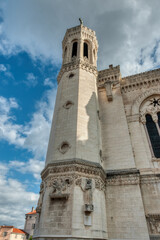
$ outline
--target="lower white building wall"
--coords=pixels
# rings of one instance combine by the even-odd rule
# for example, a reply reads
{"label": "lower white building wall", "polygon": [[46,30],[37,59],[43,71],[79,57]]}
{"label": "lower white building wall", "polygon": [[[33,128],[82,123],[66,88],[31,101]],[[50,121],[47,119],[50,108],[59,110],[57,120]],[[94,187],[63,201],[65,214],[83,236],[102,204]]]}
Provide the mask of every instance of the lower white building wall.
{"label": "lower white building wall", "polygon": [[112,186],[107,186],[106,202],[107,210],[107,218],[108,232],[108,236],[110,240],[126,240],[124,239],[131,240],[149,240],[149,237],[147,225],[145,217],[143,204],[140,190],[139,185],[110,185]]}
{"label": "lower white building wall", "polygon": [[80,187],[76,186],[74,190],[73,204],[72,221],[72,236],[76,238],[75,239],[79,238],[83,239],[87,238],[92,239],[108,239],[107,228],[106,215],[105,196],[104,192],[96,189],[94,189],[93,194],[93,202],[94,210],[89,215],[88,213],[87,220],[84,210],[84,203],[85,205],[84,197],[84,193],[82,189]]}

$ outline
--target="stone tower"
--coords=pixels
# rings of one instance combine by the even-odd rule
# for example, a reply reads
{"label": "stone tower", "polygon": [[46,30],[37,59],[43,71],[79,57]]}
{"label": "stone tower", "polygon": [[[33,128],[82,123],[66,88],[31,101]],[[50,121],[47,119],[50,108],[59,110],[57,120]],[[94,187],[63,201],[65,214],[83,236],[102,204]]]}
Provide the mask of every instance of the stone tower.
{"label": "stone tower", "polygon": [[107,231],[105,197],[105,174],[102,165],[101,143],[98,100],[97,95],[97,57],[98,45],[95,32],[81,24],[73,28],[67,30],[62,44],[63,52],[63,63],[58,78],[58,89],[48,148],[45,168],[42,172],[42,180],[40,192],[40,196],[37,208],[37,212],[39,216],[36,224],[35,237],[41,239],[49,238],[56,239],[107,239]]}
{"label": "stone tower", "polygon": [[63,60],[62,67],[58,76],[58,88],[54,114],[51,130],[45,168],[42,172],[42,180],[37,210],[38,215],[36,225],[34,238],[38,240],[77,239],[84,239],[133,240],[160,240],[160,234],[160,69],[150,71],[122,78],[119,66],[110,65],[108,69],[97,71],[97,55],[98,45],[94,31],[84,26],[81,21],[81,25],[67,30],[62,44],[63,52]]}

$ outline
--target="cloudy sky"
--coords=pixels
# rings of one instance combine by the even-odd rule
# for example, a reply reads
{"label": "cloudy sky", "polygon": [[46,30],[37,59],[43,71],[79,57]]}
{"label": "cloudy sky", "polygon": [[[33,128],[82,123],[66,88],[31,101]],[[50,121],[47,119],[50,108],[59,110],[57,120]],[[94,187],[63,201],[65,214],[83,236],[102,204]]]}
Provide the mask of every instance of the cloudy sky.
{"label": "cloudy sky", "polygon": [[160,4],[159,0],[56,0],[0,0],[0,224],[12,225],[23,228],[24,224],[24,214],[28,212],[37,203],[40,181],[40,171],[43,169],[55,100],[57,84],[56,77],[61,65],[61,43],[64,35],[67,28],[73,27],[79,24],[78,18],[81,17],[85,25],[96,31],[99,44],[98,61],[98,70],[107,68],[109,64],[120,65],[122,75],[124,76],[157,68],[160,66],[160,19],[159,14]]}

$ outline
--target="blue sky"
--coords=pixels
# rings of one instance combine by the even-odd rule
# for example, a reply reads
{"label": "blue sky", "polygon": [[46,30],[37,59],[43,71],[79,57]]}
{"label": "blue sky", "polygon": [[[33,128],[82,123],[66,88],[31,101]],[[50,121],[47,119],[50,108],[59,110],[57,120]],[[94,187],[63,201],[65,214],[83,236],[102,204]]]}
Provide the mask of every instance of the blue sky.
{"label": "blue sky", "polygon": [[159,14],[160,4],[159,0],[115,0],[67,0],[10,0],[0,0],[0,191],[1,195],[0,200],[0,224],[12,225],[23,228],[24,224],[24,214],[30,210],[32,206],[36,206],[38,196],[40,181],[40,173],[44,166],[45,157],[46,153],[56,94],[57,85],[56,78],[61,66],[62,56],[61,43],[67,28],[75,26],[79,24],[78,18],[80,17],[84,20],[84,24],[96,31],[99,44],[98,61],[98,70],[107,68],[109,64],[120,65],[122,76],[129,75],[157,68],[160,66],[160,33],[159,29],[160,21]]}

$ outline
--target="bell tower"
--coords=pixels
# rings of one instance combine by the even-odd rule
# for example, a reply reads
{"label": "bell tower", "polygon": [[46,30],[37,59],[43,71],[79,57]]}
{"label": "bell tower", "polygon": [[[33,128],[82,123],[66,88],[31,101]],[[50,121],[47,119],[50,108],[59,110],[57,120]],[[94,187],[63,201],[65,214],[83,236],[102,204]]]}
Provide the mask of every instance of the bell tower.
{"label": "bell tower", "polygon": [[98,45],[95,32],[83,25],[80,19],[80,25],[67,30],[62,43],[63,55],[63,59],[62,66],[57,79],[58,83],[58,87],[55,107],[48,148],[45,167],[41,174],[42,180],[37,210],[38,215],[34,238],[43,240],[48,239],[107,239],[106,207],[105,204],[105,173],[102,166],[101,157],[101,138],[99,118],[99,109],[97,95],[97,57]]}

